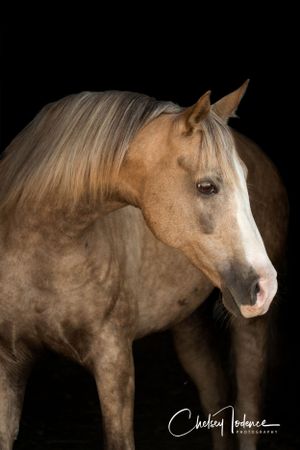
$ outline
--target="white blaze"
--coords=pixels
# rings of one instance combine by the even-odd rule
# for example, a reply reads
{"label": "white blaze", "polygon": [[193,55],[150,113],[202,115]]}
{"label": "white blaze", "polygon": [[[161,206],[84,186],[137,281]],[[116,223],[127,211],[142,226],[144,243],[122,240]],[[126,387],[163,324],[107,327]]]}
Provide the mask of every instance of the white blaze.
{"label": "white blaze", "polygon": [[239,179],[239,185],[235,193],[235,197],[237,216],[236,215],[239,235],[237,238],[241,243],[245,258],[250,267],[254,269],[259,278],[260,291],[257,297],[257,302],[253,305],[241,305],[240,309],[243,316],[247,318],[263,314],[268,310],[272,300],[277,290],[276,272],[267,254],[263,241],[253,217],[251,210],[248,192],[244,173],[241,164],[236,160],[236,168]]}

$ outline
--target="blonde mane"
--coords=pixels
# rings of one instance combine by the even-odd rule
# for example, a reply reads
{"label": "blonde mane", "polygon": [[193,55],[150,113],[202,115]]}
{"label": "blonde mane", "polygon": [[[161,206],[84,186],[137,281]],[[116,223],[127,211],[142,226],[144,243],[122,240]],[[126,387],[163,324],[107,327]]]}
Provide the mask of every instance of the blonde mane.
{"label": "blonde mane", "polygon": [[[108,194],[110,186],[117,175],[132,140],[139,130],[152,120],[164,113],[178,113],[183,109],[170,102],[162,102],[145,95],[127,92],[109,91],[101,93],[85,92],[67,97],[44,107],[36,117],[17,136],[7,148],[3,159],[0,163],[0,210],[5,211],[17,207],[49,204],[54,207],[71,209],[76,207],[80,201],[90,204],[103,201]],[[203,165],[216,158],[218,163],[228,176],[232,176],[233,159],[235,154],[233,140],[230,130],[212,110],[208,117],[201,124],[204,137],[201,152]]]}
{"label": "blonde mane", "polygon": [[141,128],[163,113],[172,113],[180,111],[180,107],[170,102],[161,102],[145,95],[127,92],[109,91],[101,93],[85,92],[69,96],[44,107],[31,122],[17,136],[6,149],[4,157],[0,164],[0,210],[6,210],[18,206],[43,204],[50,201],[57,207],[75,207],[82,198],[90,202],[102,200],[108,192],[110,182],[118,173],[132,139]]}

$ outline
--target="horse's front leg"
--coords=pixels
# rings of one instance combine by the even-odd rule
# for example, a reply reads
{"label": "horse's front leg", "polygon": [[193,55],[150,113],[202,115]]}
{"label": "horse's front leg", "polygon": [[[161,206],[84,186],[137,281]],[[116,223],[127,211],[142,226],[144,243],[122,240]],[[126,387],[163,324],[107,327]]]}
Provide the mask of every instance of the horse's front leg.
{"label": "horse's front leg", "polygon": [[105,332],[101,331],[101,338],[95,354],[93,358],[93,371],[97,386],[101,407],[106,446],[107,450],[134,450],[133,423],[134,387],[134,368],[132,352],[132,342],[114,329],[110,327]]}
{"label": "horse's front leg", "polygon": [[[204,311],[200,309],[173,328],[174,342],[178,357],[183,367],[192,379],[198,389],[199,395],[204,411],[207,415],[216,413],[224,408],[229,404],[228,397],[228,381],[220,362],[219,353],[213,331],[212,318]],[[212,428],[213,450],[233,450],[232,437],[225,425],[223,437],[219,428]],[[228,424],[228,411],[218,413],[216,418],[221,421],[223,418],[225,424]]]}
{"label": "horse's front leg", "polygon": [[0,450],[12,450],[15,439],[17,438],[22,407],[25,388],[29,372],[31,368],[33,360],[33,355],[20,343],[18,348],[14,352],[9,349],[5,349],[0,346]]}
{"label": "horse's front leg", "polygon": [[[268,323],[269,317],[263,316],[252,319],[244,319],[240,318],[232,321],[232,340],[235,359],[236,380],[237,392],[235,411],[236,418],[242,420],[245,413],[248,420],[261,420],[261,407],[263,392],[262,384],[266,367],[266,353]],[[258,434],[250,432],[248,433],[238,433],[237,436],[239,444],[239,450],[255,450],[257,446]]]}

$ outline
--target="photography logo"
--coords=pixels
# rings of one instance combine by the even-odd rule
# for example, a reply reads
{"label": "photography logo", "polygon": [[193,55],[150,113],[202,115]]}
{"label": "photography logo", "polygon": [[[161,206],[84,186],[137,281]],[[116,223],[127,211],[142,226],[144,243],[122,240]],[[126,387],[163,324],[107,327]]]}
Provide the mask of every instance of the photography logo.
{"label": "photography logo", "polygon": [[[266,419],[260,420],[251,420],[247,418],[246,414],[243,414],[242,420],[236,418],[234,408],[232,405],[228,405],[214,413],[210,413],[205,420],[200,420],[200,415],[193,416],[192,411],[187,408],[182,409],[176,412],[171,418],[168,425],[168,429],[171,435],[177,438],[185,436],[194,431],[197,431],[203,429],[212,429],[219,428],[221,436],[224,436],[224,431],[229,425],[231,434],[276,434],[281,424],[268,423]],[[229,413],[229,418],[225,421],[224,417],[221,417],[225,412]],[[179,431],[179,419],[180,421],[180,430],[182,427],[182,423],[184,423],[184,430]]]}

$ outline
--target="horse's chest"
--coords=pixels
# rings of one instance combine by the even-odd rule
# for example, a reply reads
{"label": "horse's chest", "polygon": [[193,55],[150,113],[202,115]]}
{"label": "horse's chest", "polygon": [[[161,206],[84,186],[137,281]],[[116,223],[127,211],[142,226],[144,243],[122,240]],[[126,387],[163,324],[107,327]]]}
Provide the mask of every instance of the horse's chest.
{"label": "horse's chest", "polygon": [[138,336],[142,336],[150,333],[154,331],[165,329],[182,320],[192,313],[207,297],[212,290],[212,286],[203,275],[192,267],[189,267],[183,272],[172,271],[168,273],[164,271],[154,279],[146,279],[142,284],[137,295],[139,295],[138,302]]}

